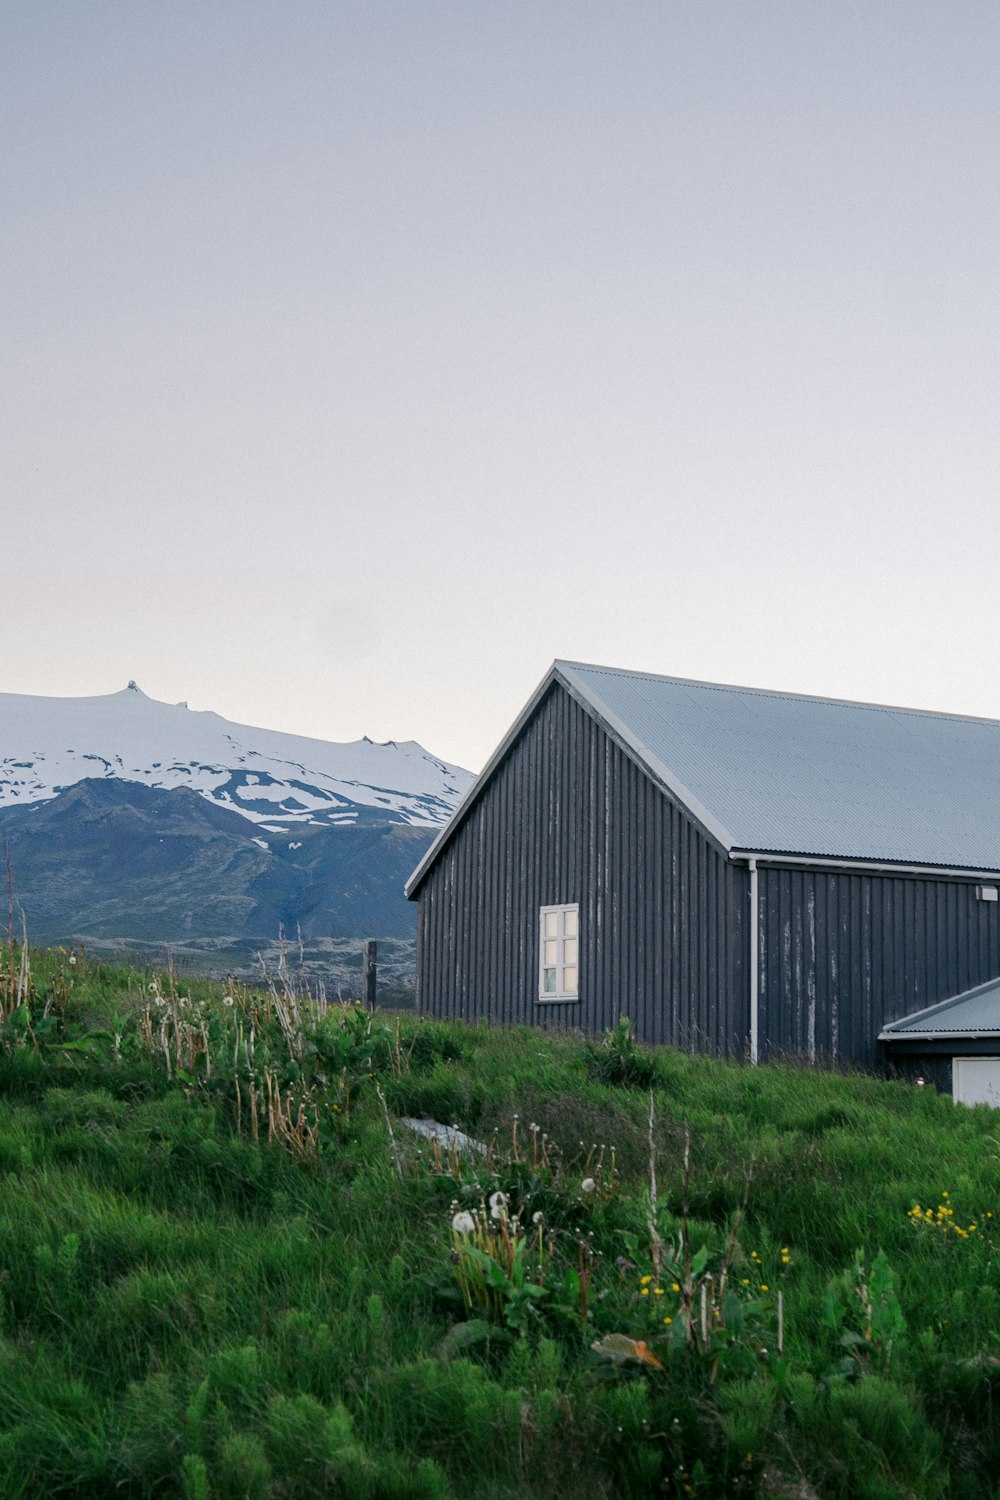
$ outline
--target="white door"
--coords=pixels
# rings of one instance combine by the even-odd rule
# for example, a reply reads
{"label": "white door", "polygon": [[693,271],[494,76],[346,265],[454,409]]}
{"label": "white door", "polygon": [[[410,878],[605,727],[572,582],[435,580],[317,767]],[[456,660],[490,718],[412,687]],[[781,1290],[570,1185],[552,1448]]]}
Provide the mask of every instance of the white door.
{"label": "white door", "polygon": [[1000,1107],[1000,1057],[986,1056],[970,1058],[953,1058],[953,1100],[969,1105],[983,1103],[995,1107]]}

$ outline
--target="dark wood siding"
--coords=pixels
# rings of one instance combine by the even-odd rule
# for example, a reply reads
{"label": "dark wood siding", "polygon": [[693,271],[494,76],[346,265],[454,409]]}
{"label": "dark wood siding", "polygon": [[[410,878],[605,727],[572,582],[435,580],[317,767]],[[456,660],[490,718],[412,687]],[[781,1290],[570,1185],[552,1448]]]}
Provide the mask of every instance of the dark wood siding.
{"label": "dark wood siding", "polygon": [[869,1068],[879,1066],[883,1058],[877,1039],[882,1026],[1000,975],[1000,906],[977,900],[974,881],[868,874],[800,868],[762,867],[760,871],[760,1027],[763,1057],[787,1054],[823,1060],[845,1059]]}
{"label": "dark wood siding", "polygon": [[[690,817],[671,801],[634,759],[557,683],[546,695],[463,822],[426,875],[419,893],[418,948],[418,1004],[431,1015],[605,1030],[626,1014],[644,1040],[725,1055],[744,1055],[748,1029],[748,871],[732,863]],[[572,902],[580,905],[580,1000],[576,1003],[538,1003],[538,916],[540,906]]]}

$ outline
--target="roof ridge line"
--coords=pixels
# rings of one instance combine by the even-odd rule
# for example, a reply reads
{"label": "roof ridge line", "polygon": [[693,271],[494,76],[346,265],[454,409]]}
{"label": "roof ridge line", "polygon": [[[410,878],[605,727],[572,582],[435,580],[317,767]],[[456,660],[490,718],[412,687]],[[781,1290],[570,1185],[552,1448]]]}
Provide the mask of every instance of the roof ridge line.
{"label": "roof ridge line", "polygon": [[746,684],[724,683],[590,663],[557,659],[554,665],[561,668],[668,683],[720,692],[749,694],[777,700],[821,703],[836,707],[910,715],[919,717],[988,725],[1000,728],[1000,718],[936,709],[927,709],[898,704],[882,703],[758,687]]}

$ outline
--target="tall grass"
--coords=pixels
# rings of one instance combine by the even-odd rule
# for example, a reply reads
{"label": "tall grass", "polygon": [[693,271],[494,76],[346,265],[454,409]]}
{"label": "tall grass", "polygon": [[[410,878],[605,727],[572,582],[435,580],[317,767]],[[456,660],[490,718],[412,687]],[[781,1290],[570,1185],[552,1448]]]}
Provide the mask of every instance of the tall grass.
{"label": "tall grass", "polygon": [[[837,1498],[993,1494],[1000,1447],[993,1393],[1000,1367],[1000,1289],[996,1249],[1000,1196],[996,1116],[898,1083],[784,1067],[753,1069],[638,1048],[625,1027],[603,1041],[382,1017],[296,990],[287,974],[261,991],[90,964],[81,953],[0,951],[0,1495],[455,1497],[808,1495]],[[404,1122],[414,1116],[460,1127],[481,1149],[415,1134]]]}

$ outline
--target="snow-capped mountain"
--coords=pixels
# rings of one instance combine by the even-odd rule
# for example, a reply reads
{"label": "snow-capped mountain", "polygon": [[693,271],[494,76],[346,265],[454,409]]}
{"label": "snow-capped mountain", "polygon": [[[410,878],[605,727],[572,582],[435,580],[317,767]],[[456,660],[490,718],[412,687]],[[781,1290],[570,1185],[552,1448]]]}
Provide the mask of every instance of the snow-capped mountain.
{"label": "snow-capped mountain", "polygon": [[185,703],[170,705],[150,698],[131,682],[125,690],[107,695],[78,698],[50,698],[0,693],[0,808],[25,807],[45,801],[87,778],[115,778],[165,790],[187,788],[278,836],[303,825],[329,827],[389,822],[431,828],[445,823],[474,778],[469,772],[435,758],[414,741],[377,743],[368,740],[339,744],[231,723],[213,712],[189,710]]}

